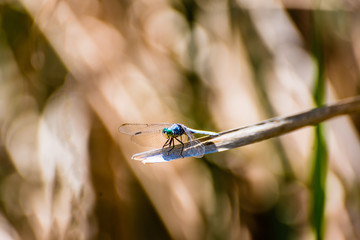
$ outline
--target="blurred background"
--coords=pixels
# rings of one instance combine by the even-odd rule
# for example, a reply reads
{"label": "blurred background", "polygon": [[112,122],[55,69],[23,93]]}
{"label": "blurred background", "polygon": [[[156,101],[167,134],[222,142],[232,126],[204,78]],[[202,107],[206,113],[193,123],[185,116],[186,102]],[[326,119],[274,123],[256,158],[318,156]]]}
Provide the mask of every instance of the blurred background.
{"label": "blurred background", "polygon": [[281,137],[224,152],[206,155],[202,159],[186,158],[163,164],[144,165],[131,159],[132,154],[150,149],[134,145],[128,136],[119,134],[117,128],[124,122],[178,122],[195,129],[222,131],[255,123],[272,117],[288,115],[360,94],[360,1],[354,0],[310,1],[222,0],[134,0],[75,1],[67,0],[2,0],[0,4],[0,239],[360,239],[360,115],[339,117],[314,128],[306,128]]}

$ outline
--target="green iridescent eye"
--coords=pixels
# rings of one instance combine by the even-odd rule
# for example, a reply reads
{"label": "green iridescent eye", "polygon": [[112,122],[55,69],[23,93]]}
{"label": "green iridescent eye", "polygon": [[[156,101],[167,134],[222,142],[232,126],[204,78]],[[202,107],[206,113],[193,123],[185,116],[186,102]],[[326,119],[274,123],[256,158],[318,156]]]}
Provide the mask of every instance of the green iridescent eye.
{"label": "green iridescent eye", "polygon": [[173,134],[172,133],[171,129],[167,128],[164,128],[162,132],[162,133],[165,138],[169,138],[172,137]]}

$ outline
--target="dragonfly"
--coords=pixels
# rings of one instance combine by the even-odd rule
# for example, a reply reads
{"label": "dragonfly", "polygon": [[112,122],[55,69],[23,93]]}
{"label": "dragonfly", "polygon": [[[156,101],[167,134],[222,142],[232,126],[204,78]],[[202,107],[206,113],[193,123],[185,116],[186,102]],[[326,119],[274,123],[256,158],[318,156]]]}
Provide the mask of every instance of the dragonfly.
{"label": "dragonfly", "polygon": [[[162,149],[168,156],[172,150],[173,151],[175,147],[175,143],[181,144],[180,156],[184,159],[183,153],[185,152],[187,156],[192,156],[200,158],[204,155],[205,151],[205,147],[193,134],[197,134],[213,136],[217,136],[218,133],[207,131],[191,129],[182,124],[178,123],[153,123],[149,124],[131,123],[125,123],[120,126],[118,130],[124,134],[130,135],[132,142],[144,146],[158,146],[163,143]],[[188,143],[185,148],[185,143]]]}

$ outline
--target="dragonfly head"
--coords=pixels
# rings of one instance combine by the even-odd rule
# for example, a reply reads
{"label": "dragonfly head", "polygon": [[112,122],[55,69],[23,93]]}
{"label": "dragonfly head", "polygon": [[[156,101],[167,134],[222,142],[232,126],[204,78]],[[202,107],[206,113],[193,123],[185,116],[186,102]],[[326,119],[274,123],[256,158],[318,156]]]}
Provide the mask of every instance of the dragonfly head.
{"label": "dragonfly head", "polygon": [[162,131],[163,136],[168,139],[169,138],[173,137],[173,135],[174,135],[172,130],[169,128],[164,128]]}

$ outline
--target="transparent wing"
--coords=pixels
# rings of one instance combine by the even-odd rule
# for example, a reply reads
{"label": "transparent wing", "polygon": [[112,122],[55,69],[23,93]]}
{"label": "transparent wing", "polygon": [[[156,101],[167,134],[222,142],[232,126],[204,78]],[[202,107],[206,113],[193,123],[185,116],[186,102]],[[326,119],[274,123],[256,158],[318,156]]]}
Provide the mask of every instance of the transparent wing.
{"label": "transparent wing", "polygon": [[118,128],[119,132],[129,135],[131,135],[131,141],[142,146],[155,147],[162,147],[166,141],[167,139],[163,137],[162,132],[163,128],[169,127],[173,124],[167,123],[159,123],[147,124],[129,123],[125,123]]}
{"label": "transparent wing", "polygon": [[203,144],[198,140],[194,137],[192,133],[186,126],[182,125],[183,128],[188,138],[189,144],[183,151],[188,155],[195,157],[200,158],[204,155],[205,151],[205,148]]}
{"label": "transparent wing", "polygon": [[135,135],[131,136],[131,141],[139,145],[147,147],[153,147],[160,148],[164,145],[167,140],[161,133],[162,132],[158,132],[151,134],[139,135]]}
{"label": "transparent wing", "polygon": [[156,133],[161,132],[164,128],[169,127],[173,124],[169,123],[155,123],[149,124],[129,123],[124,123],[126,124],[122,124],[119,128],[119,132],[129,135],[143,135]]}

